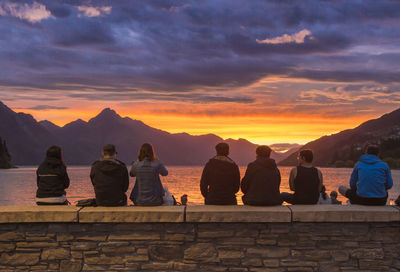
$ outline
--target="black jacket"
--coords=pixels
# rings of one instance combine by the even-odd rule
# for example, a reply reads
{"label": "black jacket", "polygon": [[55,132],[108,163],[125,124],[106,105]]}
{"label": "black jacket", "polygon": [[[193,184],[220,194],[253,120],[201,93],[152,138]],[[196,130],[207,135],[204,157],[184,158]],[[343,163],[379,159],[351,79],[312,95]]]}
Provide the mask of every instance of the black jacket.
{"label": "black jacket", "polygon": [[101,159],[96,161],[92,164],[90,176],[94,189],[96,197],[96,202],[98,206],[122,206],[126,205],[127,201],[125,193],[129,186],[129,177],[126,165],[122,162],[118,160],[112,159]]}
{"label": "black jacket", "polygon": [[246,172],[241,184],[241,189],[244,194],[242,198],[244,204],[251,205],[267,206],[270,205],[282,205],[282,200],[280,196],[280,186],[281,178],[280,173],[278,169],[274,160],[269,158],[257,158],[256,160],[248,165]]}
{"label": "black jacket", "polygon": [[70,181],[67,173],[65,164],[61,160],[54,158],[46,158],[38,168],[36,172],[37,176],[37,184],[38,188],[37,190],[36,197],[42,198],[53,197],[58,197],[66,194],[65,189],[69,187]]}
{"label": "black jacket", "polygon": [[222,156],[217,156],[209,160],[210,161],[204,167],[201,179],[200,186],[201,192],[205,200],[205,204],[220,205],[236,205],[237,203],[235,194],[238,192],[240,184],[240,174],[238,166],[233,162],[230,158]]}

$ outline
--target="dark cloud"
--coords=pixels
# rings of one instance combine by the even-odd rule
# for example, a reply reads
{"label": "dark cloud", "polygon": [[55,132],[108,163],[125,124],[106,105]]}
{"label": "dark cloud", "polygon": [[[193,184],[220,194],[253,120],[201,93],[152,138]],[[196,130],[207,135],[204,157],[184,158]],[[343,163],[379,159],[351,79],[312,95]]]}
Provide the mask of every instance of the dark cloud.
{"label": "dark cloud", "polygon": [[[366,81],[375,84],[377,92],[396,92],[399,88],[389,88],[391,84],[399,82],[400,40],[398,33],[400,25],[400,1],[327,1],[307,0],[299,2],[289,1],[251,1],[245,4],[241,1],[118,1],[56,1],[45,0],[37,2],[46,6],[53,16],[32,24],[11,16],[0,16],[0,85],[20,88],[20,92],[30,88],[66,92],[66,96],[86,98],[97,95],[117,100],[146,96],[141,92],[135,92],[131,89],[161,94],[149,96],[156,100],[177,100],[209,102],[227,102],[252,103],[255,99],[244,96],[232,96],[225,94],[236,88],[250,85],[267,76],[308,79],[319,82],[359,83],[364,86]],[[311,33],[301,42],[286,42],[275,44],[260,43],[256,41],[296,34],[305,29]],[[111,7],[110,13],[87,17],[76,7],[85,5],[96,8]],[[201,96],[188,96],[194,90],[204,91]],[[176,96],[177,92],[186,93],[184,97]],[[217,89],[221,94],[215,95]]]}
{"label": "dark cloud", "polygon": [[68,109],[68,107],[57,106],[41,105],[37,105],[37,106],[26,108],[26,109],[42,111],[51,110],[61,110]]}

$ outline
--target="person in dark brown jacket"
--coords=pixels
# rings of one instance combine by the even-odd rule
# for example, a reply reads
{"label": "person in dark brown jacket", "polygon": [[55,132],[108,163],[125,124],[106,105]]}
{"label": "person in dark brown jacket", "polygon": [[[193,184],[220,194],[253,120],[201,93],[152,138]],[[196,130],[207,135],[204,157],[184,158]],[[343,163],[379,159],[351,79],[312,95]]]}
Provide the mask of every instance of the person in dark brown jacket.
{"label": "person in dark brown jacket", "polygon": [[242,198],[244,204],[247,205],[263,206],[278,205],[282,204],[279,187],[281,182],[281,176],[274,159],[270,158],[271,149],[267,146],[259,146],[256,150],[256,160],[248,165],[246,172],[241,184],[241,189],[244,194]]}
{"label": "person in dark brown jacket", "polygon": [[205,204],[218,205],[237,205],[236,194],[239,190],[240,182],[240,174],[239,169],[235,162],[228,157],[229,153],[229,145],[225,143],[220,143],[215,146],[217,155],[209,160],[205,166],[201,177],[200,186],[201,192],[205,200]]}

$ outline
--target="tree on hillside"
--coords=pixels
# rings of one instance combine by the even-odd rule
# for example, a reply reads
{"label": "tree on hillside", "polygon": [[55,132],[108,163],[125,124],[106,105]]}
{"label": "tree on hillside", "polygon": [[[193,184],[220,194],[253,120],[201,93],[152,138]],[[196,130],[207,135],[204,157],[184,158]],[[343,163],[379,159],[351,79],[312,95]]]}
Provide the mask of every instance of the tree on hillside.
{"label": "tree on hillside", "polygon": [[11,157],[8,150],[5,139],[4,142],[0,136],[0,168],[5,169],[11,168],[11,162],[10,164],[11,158]]}

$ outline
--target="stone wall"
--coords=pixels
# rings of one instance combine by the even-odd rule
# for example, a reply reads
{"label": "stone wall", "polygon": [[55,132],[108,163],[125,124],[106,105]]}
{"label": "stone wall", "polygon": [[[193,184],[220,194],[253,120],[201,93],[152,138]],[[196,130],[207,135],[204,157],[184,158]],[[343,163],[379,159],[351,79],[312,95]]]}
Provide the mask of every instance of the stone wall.
{"label": "stone wall", "polygon": [[184,207],[155,207],[87,208],[81,209],[74,207],[0,207],[0,271],[205,271],[392,271],[400,271],[400,210],[394,207],[332,206],[311,206],[252,207],[240,206],[208,206]]}

